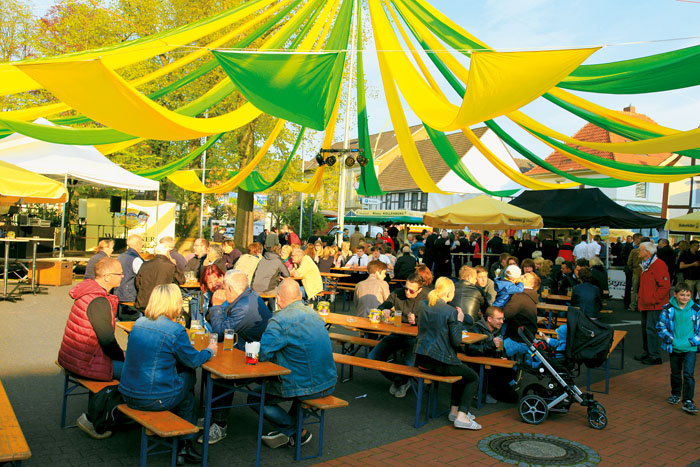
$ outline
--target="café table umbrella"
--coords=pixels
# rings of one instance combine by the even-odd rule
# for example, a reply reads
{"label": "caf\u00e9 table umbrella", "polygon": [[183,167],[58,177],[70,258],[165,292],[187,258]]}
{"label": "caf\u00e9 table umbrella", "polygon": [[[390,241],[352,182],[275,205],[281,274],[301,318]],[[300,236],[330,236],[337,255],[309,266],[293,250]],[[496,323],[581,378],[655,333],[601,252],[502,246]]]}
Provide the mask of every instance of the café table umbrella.
{"label": "caf\u00e9 table umbrella", "polygon": [[667,220],[664,229],[670,232],[696,233],[700,233],[700,211],[695,211],[695,212],[677,217],[673,218]]}
{"label": "caf\u00e9 table umbrella", "polygon": [[[517,207],[486,195],[480,195],[475,197],[435,211],[424,214],[423,221],[426,225],[436,228],[453,229],[460,229],[467,228],[475,230],[530,229],[537,229],[543,227],[543,221],[541,215]],[[484,264],[485,249],[484,240],[485,235],[481,234],[481,263]]]}

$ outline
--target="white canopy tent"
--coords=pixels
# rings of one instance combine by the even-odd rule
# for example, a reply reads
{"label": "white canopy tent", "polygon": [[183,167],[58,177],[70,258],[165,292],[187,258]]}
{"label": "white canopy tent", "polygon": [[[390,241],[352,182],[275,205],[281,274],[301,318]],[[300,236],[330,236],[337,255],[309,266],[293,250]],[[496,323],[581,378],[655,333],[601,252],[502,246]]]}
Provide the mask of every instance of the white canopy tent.
{"label": "white canopy tent", "polygon": [[[0,160],[10,163],[30,171],[44,175],[62,181],[67,187],[69,178],[75,182],[106,187],[110,187],[141,191],[156,191],[159,199],[159,182],[136,175],[112,162],[92,146],[66,145],[51,143],[39,140],[19,134],[14,134],[0,140]],[[62,258],[64,241],[65,205],[61,229],[60,254]],[[45,119],[38,119],[35,123],[50,125],[54,125]]]}

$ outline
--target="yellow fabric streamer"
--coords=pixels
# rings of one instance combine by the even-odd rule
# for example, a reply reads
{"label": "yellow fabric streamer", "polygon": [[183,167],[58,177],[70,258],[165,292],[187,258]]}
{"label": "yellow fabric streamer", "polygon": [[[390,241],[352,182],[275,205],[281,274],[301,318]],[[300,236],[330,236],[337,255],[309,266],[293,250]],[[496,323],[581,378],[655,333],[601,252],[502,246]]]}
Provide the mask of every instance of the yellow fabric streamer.
{"label": "yellow fabric streamer", "polygon": [[249,103],[223,116],[205,119],[187,117],[166,109],[147,98],[98,60],[82,62],[61,62],[19,66],[23,71],[42,84],[59,99],[90,118],[104,125],[131,135],[158,140],[186,140],[228,131],[238,128],[250,122],[259,116],[262,112]]}
{"label": "yellow fabric streamer", "polygon": [[488,50],[492,50],[490,47],[465,30],[458,24],[453,21],[431,5],[431,4],[424,0],[416,0],[423,8],[440,21],[451,29],[458,32],[471,41],[481,45],[482,48]]}
{"label": "yellow fabric streamer", "polygon": [[32,77],[24,74],[19,66],[31,63],[52,63],[64,61],[85,60],[100,58],[109,69],[117,69],[155,56],[177,48],[183,45],[189,44],[198,39],[239,21],[277,1],[278,0],[257,0],[244,7],[231,12],[214,20],[206,22],[195,28],[177,28],[170,36],[138,41],[133,44],[111,50],[98,50],[88,53],[63,55],[34,61],[16,62],[0,64],[0,95],[6,95],[40,88],[41,84]]}
{"label": "yellow fabric streamer", "polygon": [[395,36],[387,17],[383,14],[380,0],[369,0],[371,18],[379,53],[383,57],[406,101],[419,118],[428,125],[440,131],[449,131],[458,129],[511,112],[527,104],[554,86],[576,68],[598,48],[572,50],[502,53],[473,53],[468,89],[460,106],[453,105],[442,96],[431,89],[414,68],[407,56],[403,52],[385,52],[402,50],[401,45]]}
{"label": "yellow fabric streamer", "polygon": [[507,114],[509,118],[520,125],[529,127],[533,130],[552,138],[574,145],[603,151],[630,154],[651,154],[682,151],[682,150],[700,148],[700,129],[692,130],[646,140],[634,141],[619,143],[597,143],[578,140],[555,131],[543,125],[519,111]]}
{"label": "yellow fabric streamer", "polygon": [[215,193],[219,194],[229,192],[233,190],[248,177],[266,154],[271,146],[283,129],[286,123],[284,120],[278,120],[272,131],[263,145],[252,160],[233,177],[225,182],[211,188],[207,188],[199,179],[193,170],[175,172],[175,173],[168,176],[171,181],[182,188],[193,192],[208,194]]}

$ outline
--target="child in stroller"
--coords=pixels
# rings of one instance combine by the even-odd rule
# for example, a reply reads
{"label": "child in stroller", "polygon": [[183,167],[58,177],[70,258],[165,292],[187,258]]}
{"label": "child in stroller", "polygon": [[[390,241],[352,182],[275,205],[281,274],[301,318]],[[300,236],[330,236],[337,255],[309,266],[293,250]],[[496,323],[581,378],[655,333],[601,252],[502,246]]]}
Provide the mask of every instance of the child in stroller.
{"label": "child in stroller", "polygon": [[[533,361],[540,362],[536,369],[527,364],[521,365],[525,370],[536,375],[539,381],[547,379],[546,383],[533,383],[524,388],[518,405],[521,418],[525,423],[538,424],[544,421],[550,412],[567,413],[574,401],[587,408],[589,425],[596,429],[603,429],[607,424],[607,415],[602,405],[595,401],[592,394],[582,392],[575,384],[575,372],[582,362],[591,366],[600,365],[596,360],[585,361],[581,355],[589,355],[590,345],[604,346],[608,334],[612,335],[610,328],[603,324],[594,322],[588,319],[577,309],[570,309],[568,315],[568,324],[565,329],[557,328],[559,340],[549,339],[550,346],[533,336],[523,326],[518,329],[520,336],[527,344]],[[563,336],[565,339],[563,353],[557,348]],[[611,336],[605,348],[610,349]]]}

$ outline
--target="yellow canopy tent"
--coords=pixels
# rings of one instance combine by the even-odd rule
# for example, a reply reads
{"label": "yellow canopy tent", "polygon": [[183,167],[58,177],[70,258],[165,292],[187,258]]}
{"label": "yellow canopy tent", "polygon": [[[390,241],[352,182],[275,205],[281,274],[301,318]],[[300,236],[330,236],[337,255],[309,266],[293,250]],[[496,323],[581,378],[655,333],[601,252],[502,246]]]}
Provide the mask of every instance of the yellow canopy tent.
{"label": "yellow canopy tent", "polygon": [[0,171],[2,171],[0,178],[0,204],[4,205],[13,204],[21,200],[24,203],[65,203],[68,197],[67,190],[63,184],[44,176],[27,170],[6,162],[0,160]]}
{"label": "yellow canopy tent", "polygon": [[695,212],[667,220],[664,229],[671,232],[700,233],[700,211]]}
{"label": "yellow canopy tent", "polygon": [[[484,230],[494,230],[510,228],[517,229],[534,229],[543,227],[543,221],[540,215],[498,200],[486,195],[481,195],[426,214],[422,218],[425,224],[435,228],[460,229],[467,227],[471,229]],[[484,238],[482,234],[481,252],[484,252]],[[484,261],[484,255],[482,254],[482,265]]]}

